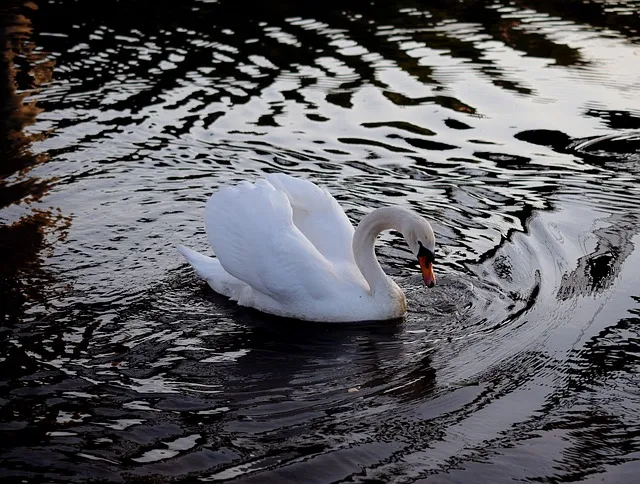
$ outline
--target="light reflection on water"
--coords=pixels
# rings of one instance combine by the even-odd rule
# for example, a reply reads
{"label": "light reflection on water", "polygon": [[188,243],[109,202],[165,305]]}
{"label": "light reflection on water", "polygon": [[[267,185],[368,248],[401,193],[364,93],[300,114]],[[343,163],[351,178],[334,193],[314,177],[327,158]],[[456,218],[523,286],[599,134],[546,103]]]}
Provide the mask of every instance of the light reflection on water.
{"label": "light reflection on water", "polygon": [[[99,18],[70,1],[36,2],[38,11],[11,0],[2,35],[7,41],[2,95],[10,109],[2,126],[2,222],[17,224],[3,227],[3,314],[1,427],[8,436],[0,452],[0,477],[63,482],[178,480],[282,482],[286,480],[411,482],[430,478],[454,482],[526,479],[562,481],[637,476],[638,436],[638,225],[639,88],[637,2],[517,2],[499,4],[434,2],[428,6],[395,2],[250,7],[230,2],[188,2],[150,7],[146,1],[108,2]],[[381,262],[407,292],[410,313],[401,322],[348,325],[299,324],[239,308],[214,294],[195,277],[175,251],[176,242],[205,250],[202,216],[205,198],[217,187],[272,171],[290,172],[328,187],[355,222],[374,207],[399,203],[430,217],[438,238],[438,287],[428,292],[421,286],[412,257],[398,234],[384,234],[377,248]]]}

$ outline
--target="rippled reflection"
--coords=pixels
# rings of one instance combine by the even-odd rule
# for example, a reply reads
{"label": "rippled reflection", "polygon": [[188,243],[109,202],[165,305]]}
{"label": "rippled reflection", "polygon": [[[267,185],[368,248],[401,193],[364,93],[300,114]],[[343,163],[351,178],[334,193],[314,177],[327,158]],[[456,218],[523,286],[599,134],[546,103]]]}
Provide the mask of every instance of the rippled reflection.
{"label": "rippled reflection", "polygon": [[64,236],[68,221],[58,211],[36,204],[47,192],[53,181],[51,177],[33,175],[34,169],[49,159],[46,153],[35,154],[31,148],[32,142],[44,140],[44,134],[28,133],[27,129],[41,111],[34,102],[25,98],[34,89],[50,81],[54,62],[46,57],[31,39],[32,27],[28,16],[36,6],[20,1],[10,2],[2,19],[3,23],[0,27],[0,44],[3,48],[0,63],[0,151],[2,158],[0,165],[0,246],[2,250],[0,266],[0,297],[2,301],[2,324],[12,326],[25,303],[42,297],[43,286],[51,281],[51,272],[41,266],[43,251],[50,247],[51,241]]}
{"label": "rippled reflection", "polygon": [[[3,479],[44,479],[52,482],[255,481],[497,482],[512,480],[567,482],[588,479],[631,482],[638,473],[638,266],[640,85],[638,3],[633,1],[451,2],[289,2],[259,5],[226,1],[153,2],[108,0],[99,4],[62,0],[28,3],[12,0],[3,10],[0,144],[3,156],[0,167],[3,341],[0,346],[2,372],[0,474]],[[290,172],[328,187],[355,222],[374,207],[391,204],[408,206],[432,219],[438,238],[438,287],[425,293],[412,257],[397,234],[385,234],[377,250],[382,263],[407,292],[410,310],[405,320],[373,325],[304,325],[241,309],[209,291],[180,260],[175,243],[206,249],[202,220],[204,202],[214,188],[274,171]]]}

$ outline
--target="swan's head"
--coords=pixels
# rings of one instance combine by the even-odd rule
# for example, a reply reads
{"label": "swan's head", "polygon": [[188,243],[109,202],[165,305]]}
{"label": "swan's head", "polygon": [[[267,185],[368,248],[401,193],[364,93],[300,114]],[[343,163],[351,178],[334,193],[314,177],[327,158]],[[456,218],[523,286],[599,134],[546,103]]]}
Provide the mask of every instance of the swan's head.
{"label": "swan's head", "polygon": [[411,225],[405,233],[405,238],[410,248],[418,260],[422,273],[425,284],[430,288],[436,285],[436,278],[433,269],[433,264],[435,260],[435,237],[432,229],[430,225],[426,220],[420,218],[412,221]]}

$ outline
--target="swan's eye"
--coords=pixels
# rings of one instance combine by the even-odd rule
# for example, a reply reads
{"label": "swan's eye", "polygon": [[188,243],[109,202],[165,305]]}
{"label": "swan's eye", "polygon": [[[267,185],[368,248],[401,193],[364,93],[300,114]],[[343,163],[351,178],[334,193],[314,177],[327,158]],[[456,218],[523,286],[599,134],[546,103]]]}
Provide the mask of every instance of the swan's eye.
{"label": "swan's eye", "polygon": [[434,252],[424,247],[422,243],[419,240],[418,244],[419,244],[418,258],[423,257],[425,257],[427,263],[433,263],[435,260],[435,256]]}

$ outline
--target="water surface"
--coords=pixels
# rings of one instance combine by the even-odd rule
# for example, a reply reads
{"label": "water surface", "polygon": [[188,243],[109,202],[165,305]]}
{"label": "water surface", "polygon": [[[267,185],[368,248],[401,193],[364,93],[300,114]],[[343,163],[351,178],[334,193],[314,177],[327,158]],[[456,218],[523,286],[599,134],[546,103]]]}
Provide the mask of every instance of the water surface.
{"label": "water surface", "polygon": [[[445,2],[282,2],[262,6],[232,1],[94,2],[9,0],[1,9],[3,54],[0,71],[0,287],[2,323],[0,349],[0,477],[8,482],[429,482],[633,482],[640,476],[640,273],[640,25],[637,1]],[[347,325],[301,324],[237,307],[211,291],[175,252],[176,242],[207,252],[203,218],[204,202],[215,188],[272,172],[287,172],[329,188],[354,223],[374,207],[396,204],[416,210],[432,221],[438,240],[437,287],[429,291],[421,285],[416,262],[397,233],[383,234],[377,250],[382,264],[406,291],[410,310],[402,322]]]}

